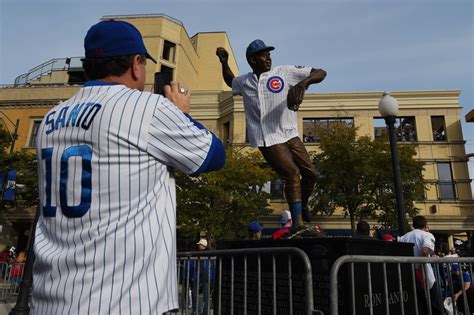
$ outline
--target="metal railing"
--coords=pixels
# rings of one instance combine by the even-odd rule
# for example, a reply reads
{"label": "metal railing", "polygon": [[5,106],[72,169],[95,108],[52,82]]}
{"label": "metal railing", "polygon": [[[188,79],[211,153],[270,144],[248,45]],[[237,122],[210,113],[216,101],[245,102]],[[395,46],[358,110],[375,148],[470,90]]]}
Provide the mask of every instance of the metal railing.
{"label": "metal railing", "polygon": [[[422,313],[432,314],[437,312],[451,314],[470,314],[474,312],[474,287],[472,287],[472,274],[474,262],[474,258],[448,257],[411,257],[377,256],[346,255],[337,259],[332,266],[330,274],[330,294],[331,314],[356,314],[358,309],[367,308],[370,314],[394,313],[401,314],[420,314],[419,308],[423,309]],[[341,303],[339,294],[341,290],[340,283],[340,271],[347,264],[348,274],[346,284],[350,286],[350,298]],[[471,287],[465,288],[464,273],[470,273]],[[363,299],[357,298],[361,293],[355,286],[368,288]],[[429,283],[429,271],[434,275],[434,284]],[[349,306],[349,311],[341,312],[339,306]],[[365,266],[367,271],[365,275],[360,275],[360,268]],[[366,275],[367,285],[361,285],[360,281]],[[389,287],[396,287],[398,292],[389,292]],[[393,269],[392,276],[387,276],[389,268]],[[376,281],[379,288],[373,288]],[[375,292],[381,287],[383,292]],[[452,313],[445,311],[451,307]],[[359,280],[356,285],[355,277]],[[365,303],[362,308],[360,303]]]}
{"label": "metal railing", "polygon": [[62,70],[69,71],[69,69],[83,67],[80,61],[81,57],[72,57],[70,58],[58,58],[52,59],[41,64],[31,69],[26,73],[19,76],[15,79],[14,86],[16,87],[26,85],[32,81],[39,78],[44,75],[48,74],[56,70]]}
{"label": "metal railing", "polygon": [[5,302],[9,300],[19,293],[19,285],[23,276],[25,263],[15,263],[9,264],[4,262],[0,264],[0,301]]}
{"label": "metal railing", "polygon": [[310,261],[305,252],[300,249],[292,247],[282,247],[278,248],[257,248],[226,250],[186,252],[178,253],[178,281],[180,308],[181,314],[198,313],[209,314],[212,309],[213,314],[274,314],[281,313],[283,308],[286,314],[313,314],[322,312],[314,310],[312,269]]}

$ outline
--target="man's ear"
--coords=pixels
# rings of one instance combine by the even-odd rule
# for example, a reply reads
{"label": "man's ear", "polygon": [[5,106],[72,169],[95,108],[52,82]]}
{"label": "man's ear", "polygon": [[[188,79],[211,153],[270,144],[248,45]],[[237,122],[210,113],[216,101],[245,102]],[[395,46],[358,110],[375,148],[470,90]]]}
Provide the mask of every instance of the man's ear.
{"label": "man's ear", "polygon": [[131,73],[132,77],[134,80],[138,80],[139,78],[140,73],[141,69],[140,70],[141,57],[140,55],[136,55],[132,57],[131,68]]}

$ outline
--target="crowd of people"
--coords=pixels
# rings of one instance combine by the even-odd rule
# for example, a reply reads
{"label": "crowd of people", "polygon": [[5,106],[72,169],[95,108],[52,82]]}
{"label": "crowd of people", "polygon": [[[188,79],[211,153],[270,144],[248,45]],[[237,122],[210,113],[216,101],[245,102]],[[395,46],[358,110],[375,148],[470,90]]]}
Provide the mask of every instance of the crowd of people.
{"label": "crowd of people", "polygon": [[26,253],[24,250],[19,251],[17,256],[16,252],[16,248],[12,246],[6,246],[3,251],[0,252],[0,276],[3,281],[10,281],[14,285],[18,286],[20,282],[23,275],[24,267],[27,258]]}

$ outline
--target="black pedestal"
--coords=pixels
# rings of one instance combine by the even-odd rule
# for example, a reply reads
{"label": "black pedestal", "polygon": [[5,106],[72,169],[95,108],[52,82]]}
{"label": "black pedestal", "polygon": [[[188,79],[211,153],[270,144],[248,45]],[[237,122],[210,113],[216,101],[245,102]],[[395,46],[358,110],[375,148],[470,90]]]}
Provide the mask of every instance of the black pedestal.
{"label": "black pedestal", "polygon": [[[329,315],[330,307],[330,269],[335,260],[341,256],[346,255],[395,256],[413,256],[413,244],[360,239],[344,238],[304,238],[297,239],[246,241],[227,241],[217,242],[218,249],[232,249],[266,247],[296,247],[302,249],[308,256],[311,262],[313,274],[313,288],[315,308]],[[403,294],[400,298],[397,265],[387,264],[388,299],[390,307],[390,314],[401,314],[399,299],[403,298],[405,305],[405,314],[409,314],[414,308],[411,267],[402,265]],[[287,314],[289,309],[289,273],[288,258],[284,256],[276,256],[276,286],[277,314]],[[354,264],[355,301],[357,314],[370,314],[370,306],[368,274],[367,264]],[[274,284],[272,270],[272,258],[267,256],[261,258],[261,314],[273,313],[273,292]],[[305,302],[304,280],[306,276],[299,259],[291,259],[292,295],[293,314],[303,314]],[[258,310],[258,263],[255,257],[247,256],[247,314],[256,314]],[[383,270],[381,264],[371,264],[372,303],[374,314],[385,313],[385,299],[383,275]],[[339,314],[352,314],[351,303],[351,280],[350,265],[346,264],[339,270],[338,285]],[[234,261],[233,304],[234,314],[244,313],[244,257],[235,257]],[[221,304],[222,314],[230,314],[231,300],[231,261],[226,259],[222,265],[222,277]],[[218,289],[214,300],[217,301]]]}

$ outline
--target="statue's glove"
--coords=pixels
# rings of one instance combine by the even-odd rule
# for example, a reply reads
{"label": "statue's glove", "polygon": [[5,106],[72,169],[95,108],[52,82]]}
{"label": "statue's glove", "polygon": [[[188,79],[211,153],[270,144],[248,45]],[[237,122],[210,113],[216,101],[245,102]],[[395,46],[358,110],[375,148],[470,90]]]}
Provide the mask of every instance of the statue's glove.
{"label": "statue's glove", "polygon": [[287,99],[287,103],[288,109],[295,111],[297,111],[302,102],[304,97],[305,89],[304,85],[301,82],[294,86],[291,86],[288,92]]}

